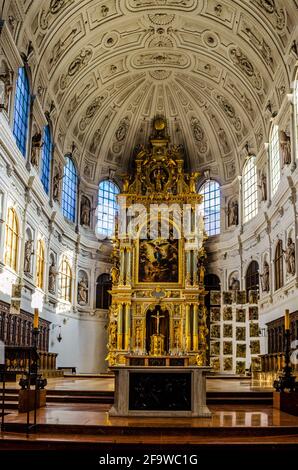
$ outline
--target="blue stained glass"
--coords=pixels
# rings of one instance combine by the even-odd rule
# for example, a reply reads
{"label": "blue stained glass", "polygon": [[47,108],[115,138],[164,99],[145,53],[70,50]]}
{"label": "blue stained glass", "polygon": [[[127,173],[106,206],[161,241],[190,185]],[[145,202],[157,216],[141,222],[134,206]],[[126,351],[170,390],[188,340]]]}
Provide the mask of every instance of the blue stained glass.
{"label": "blue stained glass", "polygon": [[62,195],[62,211],[64,216],[71,221],[75,223],[76,217],[76,213],[77,191],[77,185],[78,181],[76,168],[71,158],[66,156],[66,164],[64,168],[63,186]]}
{"label": "blue stained glass", "polygon": [[51,131],[49,126],[46,126],[44,132],[44,141],[42,153],[41,179],[44,188],[46,193],[49,194],[50,182],[50,169],[52,157],[53,145],[52,140]]}
{"label": "blue stained glass", "polygon": [[115,225],[115,219],[118,208],[117,201],[117,196],[119,193],[119,188],[115,183],[110,180],[105,180],[100,183],[99,187],[98,198],[98,211],[97,230],[101,235],[110,236],[113,234]]}
{"label": "blue stained glass", "polygon": [[208,235],[212,236],[220,234],[220,213],[221,209],[220,204],[220,184],[213,180],[209,180],[204,183],[199,192],[203,197],[203,203],[205,223],[205,229]]}
{"label": "blue stained glass", "polygon": [[28,127],[30,108],[30,87],[28,77],[25,68],[20,68],[16,85],[15,101],[14,110],[14,120],[13,133],[16,139],[17,146],[22,153],[25,158],[26,154],[27,142]]}

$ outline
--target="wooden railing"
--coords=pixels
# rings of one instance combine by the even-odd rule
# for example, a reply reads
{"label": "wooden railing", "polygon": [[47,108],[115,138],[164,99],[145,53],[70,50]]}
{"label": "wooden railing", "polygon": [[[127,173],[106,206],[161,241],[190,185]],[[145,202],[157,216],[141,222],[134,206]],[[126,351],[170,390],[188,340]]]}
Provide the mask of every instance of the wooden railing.
{"label": "wooden railing", "polygon": [[[24,347],[9,346],[5,348],[5,362],[8,379],[12,380],[16,380],[17,375],[22,375],[29,370],[29,352],[35,348]],[[58,354],[41,351],[37,350],[38,358],[38,369],[39,373],[43,375],[43,377],[56,377],[61,376],[64,374],[56,369],[56,361]]]}

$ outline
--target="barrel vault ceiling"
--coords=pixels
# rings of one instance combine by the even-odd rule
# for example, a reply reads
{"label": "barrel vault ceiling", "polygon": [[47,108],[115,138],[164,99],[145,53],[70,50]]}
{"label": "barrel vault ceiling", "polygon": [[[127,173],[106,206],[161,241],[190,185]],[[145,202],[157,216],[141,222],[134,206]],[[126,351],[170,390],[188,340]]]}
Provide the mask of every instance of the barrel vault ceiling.
{"label": "barrel vault ceiling", "polygon": [[33,91],[39,98],[44,110],[50,114],[57,146],[63,154],[75,148],[74,153],[84,179],[94,184],[111,169],[126,170],[136,145],[145,144],[149,137],[153,118],[158,115],[166,117],[172,142],[183,145],[188,163],[195,169],[208,169],[223,182],[230,182],[240,173],[243,162],[245,143],[249,143],[250,150],[257,153],[268,138],[271,114],[267,111],[269,99],[273,110],[277,110],[286,94],[290,92],[294,65],[297,58],[293,52],[293,40],[297,38],[298,10],[297,0],[22,0],[6,0],[4,10],[9,26],[21,52],[27,56],[32,72]]}

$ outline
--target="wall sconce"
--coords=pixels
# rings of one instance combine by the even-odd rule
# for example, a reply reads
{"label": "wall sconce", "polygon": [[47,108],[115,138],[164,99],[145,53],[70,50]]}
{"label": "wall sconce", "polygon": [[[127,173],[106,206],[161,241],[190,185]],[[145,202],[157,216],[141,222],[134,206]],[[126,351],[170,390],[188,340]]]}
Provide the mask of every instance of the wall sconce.
{"label": "wall sconce", "polygon": [[60,343],[62,341],[61,326],[59,326],[59,333],[57,337],[57,341]]}

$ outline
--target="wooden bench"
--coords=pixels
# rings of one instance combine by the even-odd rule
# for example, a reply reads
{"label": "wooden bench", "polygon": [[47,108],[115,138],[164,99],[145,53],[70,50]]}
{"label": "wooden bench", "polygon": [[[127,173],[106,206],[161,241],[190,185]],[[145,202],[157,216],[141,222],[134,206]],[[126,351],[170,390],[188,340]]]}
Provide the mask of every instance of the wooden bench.
{"label": "wooden bench", "polygon": [[70,367],[58,367],[58,371],[59,370],[65,371],[70,370],[72,374],[76,374],[76,367],[72,366]]}

